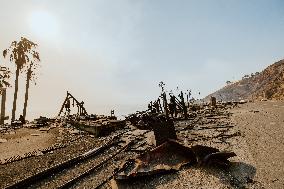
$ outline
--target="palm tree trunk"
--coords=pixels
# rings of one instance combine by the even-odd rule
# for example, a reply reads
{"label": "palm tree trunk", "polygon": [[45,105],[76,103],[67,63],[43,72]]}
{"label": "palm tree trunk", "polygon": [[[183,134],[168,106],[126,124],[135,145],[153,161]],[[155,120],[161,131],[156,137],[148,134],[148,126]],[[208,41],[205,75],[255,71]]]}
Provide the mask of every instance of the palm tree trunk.
{"label": "palm tree trunk", "polygon": [[11,121],[13,122],[15,120],[16,104],[17,99],[18,87],[18,81],[20,68],[17,66],[16,72],[15,85],[14,97],[13,101],[12,116]]}
{"label": "palm tree trunk", "polygon": [[27,72],[26,85],[25,98],[23,112],[23,117],[25,120],[26,116],[27,104],[28,101],[29,87],[31,76],[31,72],[32,72],[31,70],[32,64],[31,64]]}
{"label": "palm tree trunk", "polygon": [[5,110],[6,96],[6,88],[2,88],[1,90],[2,94],[0,95],[2,95],[1,102],[1,112],[0,121],[1,119],[0,124],[4,124],[5,116]]}

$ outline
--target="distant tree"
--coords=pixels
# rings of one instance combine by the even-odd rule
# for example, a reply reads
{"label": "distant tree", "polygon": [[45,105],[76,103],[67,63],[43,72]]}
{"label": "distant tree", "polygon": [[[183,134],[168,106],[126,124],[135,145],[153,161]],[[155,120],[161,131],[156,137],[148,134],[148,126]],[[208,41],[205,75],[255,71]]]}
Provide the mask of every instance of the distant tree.
{"label": "distant tree", "polygon": [[245,75],[241,78],[244,79],[246,79],[250,77],[249,75]]}
{"label": "distant tree", "polygon": [[163,94],[164,90],[164,87],[165,85],[163,81],[160,81],[159,84],[160,89],[161,88]]}
{"label": "distant tree", "polygon": [[226,81],[227,86],[228,85],[232,83],[231,81]]}
{"label": "distant tree", "polygon": [[18,42],[19,41],[13,41],[10,46],[10,47],[4,50],[3,53],[4,58],[8,55],[11,62],[15,63],[16,67],[15,87],[14,95],[12,112],[12,116],[11,121],[15,121],[16,104],[17,100],[18,86],[19,74],[22,70],[25,64],[30,63],[31,59],[35,58],[35,60],[38,56],[39,55],[34,53],[36,52],[32,50],[35,46],[36,48],[36,44],[23,37],[20,38],[22,39]]}
{"label": "distant tree", "polygon": [[259,75],[260,73],[261,72],[256,72],[255,75]]}

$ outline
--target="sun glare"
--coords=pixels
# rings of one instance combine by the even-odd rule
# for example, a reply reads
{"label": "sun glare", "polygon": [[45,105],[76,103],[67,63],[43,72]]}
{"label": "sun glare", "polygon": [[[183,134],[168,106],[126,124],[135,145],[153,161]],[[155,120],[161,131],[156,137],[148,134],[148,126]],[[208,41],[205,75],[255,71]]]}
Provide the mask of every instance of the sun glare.
{"label": "sun glare", "polygon": [[45,39],[49,40],[54,38],[57,37],[57,36],[59,32],[59,27],[58,22],[55,16],[50,13],[46,11],[35,11],[31,13],[28,18],[28,23],[33,33],[39,37]]}

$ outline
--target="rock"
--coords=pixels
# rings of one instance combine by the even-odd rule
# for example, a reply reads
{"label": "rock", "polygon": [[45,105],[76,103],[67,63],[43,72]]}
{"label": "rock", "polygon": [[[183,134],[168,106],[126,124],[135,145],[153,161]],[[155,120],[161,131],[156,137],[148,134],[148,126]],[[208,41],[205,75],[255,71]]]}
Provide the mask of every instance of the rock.
{"label": "rock", "polygon": [[34,133],[36,134],[31,134],[31,136],[40,136],[40,134],[38,134]]}
{"label": "rock", "polygon": [[80,132],[81,131],[75,129],[68,132],[72,133],[70,134],[79,134]]}
{"label": "rock", "polygon": [[4,143],[7,142],[7,139],[1,139],[0,137],[0,143]]}
{"label": "rock", "polygon": [[211,106],[215,107],[216,105],[216,97],[211,96],[211,100],[210,98],[211,102],[210,103],[211,105]]}
{"label": "rock", "polygon": [[45,155],[40,151],[37,151],[36,153],[36,157],[37,156]]}
{"label": "rock", "polygon": [[4,159],[0,159],[0,164],[5,164],[6,162],[6,160]]}
{"label": "rock", "polygon": [[50,126],[49,128],[40,128],[39,131],[49,131],[50,130]]}

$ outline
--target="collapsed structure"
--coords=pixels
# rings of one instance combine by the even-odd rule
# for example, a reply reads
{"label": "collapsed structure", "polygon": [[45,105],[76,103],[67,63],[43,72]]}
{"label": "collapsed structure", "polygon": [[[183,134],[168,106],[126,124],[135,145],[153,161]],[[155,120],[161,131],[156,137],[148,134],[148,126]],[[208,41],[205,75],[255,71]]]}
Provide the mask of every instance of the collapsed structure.
{"label": "collapsed structure", "polygon": [[[111,139],[106,144],[89,150],[59,164],[52,166],[41,172],[35,174],[27,178],[23,178],[9,186],[8,188],[20,188],[24,186],[31,185],[40,186],[41,179],[56,174],[61,174],[60,171],[79,164],[84,165],[84,161],[89,161],[102,153],[107,153],[103,156],[111,155],[103,161],[90,167],[87,171],[68,181],[64,184],[54,186],[70,187],[94,172],[102,168],[107,163],[111,163],[115,168],[112,172],[106,175],[94,189],[110,182],[116,185],[111,187],[123,188],[131,185],[132,180],[162,173],[169,173],[181,170],[184,166],[191,167],[206,167],[211,166],[226,167],[230,167],[230,163],[229,158],[236,156],[235,152],[228,150],[221,150],[205,143],[203,141],[216,140],[222,144],[232,137],[239,136],[239,132],[233,132],[233,127],[230,123],[226,121],[230,114],[226,110],[237,105],[237,103],[221,103],[212,98],[211,102],[206,104],[195,104],[185,100],[182,91],[178,97],[171,94],[169,103],[164,92],[154,103],[150,102],[147,110],[131,114],[124,120],[117,120],[112,109],[110,116],[102,116],[94,114],[88,114],[84,107],[84,103],[79,101],[68,92],[56,119],[50,119],[43,117],[35,120],[32,128],[40,129],[41,131],[48,132],[54,128],[61,128],[62,137],[67,139],[65,140],[59,139],[60,143],[36,153],[32,153],[24,157],[20,156],[16,158],[1,160],[1,164],[7,164],[27,158],[41,156],[62,149],[66,148],[75,141],[91,137],[91,140],[106,140],[109,136]],[[70,110],[71,106],[77,107],[77,112],[72,115]],[[211,131],[212,130],[216,131],[206,136],[204,131]],[[107,152],[114,147],[119,149],[113,152]],[[119,156],[121,161],[115,161]],[[64,133],[69,131],[69,135]]]}

